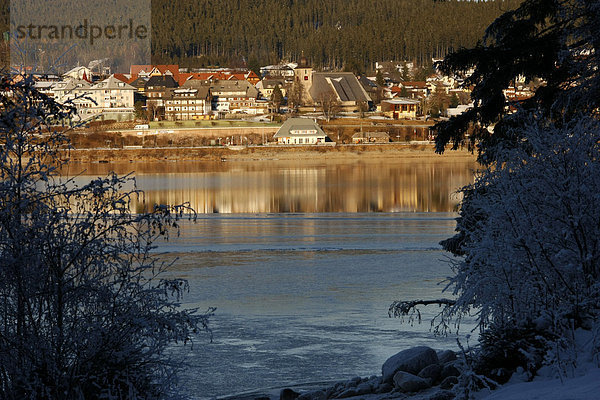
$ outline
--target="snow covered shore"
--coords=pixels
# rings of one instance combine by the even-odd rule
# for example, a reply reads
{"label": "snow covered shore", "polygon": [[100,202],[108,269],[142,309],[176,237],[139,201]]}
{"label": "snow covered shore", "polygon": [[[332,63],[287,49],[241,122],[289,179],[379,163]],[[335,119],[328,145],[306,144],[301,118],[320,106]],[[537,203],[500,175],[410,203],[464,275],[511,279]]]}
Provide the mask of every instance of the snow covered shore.
{"label": "snow covered shore", "polygon": [[[363,378],[357,377],[347,381],[332,383],[317,383],[265,390],[261,393],[255,392],[225,397],[221,400],[297,400],[356,399],[373,400],[396,399],[427,400],[450,400],[461,397],[464,393],[464,389],[458,382],[464,383],[467,375],[461,366],[461,362],[453,351],[436,351],[423,345],[399,352],[387,360],[382,367],[382,375]],[[541,368],[534,379],[527,383],[525,374],[518,370],[506,384],[493,391],[485,389],[471,394],[474,400],[600,400],[600,369],[594,354],[595,338],[591,332],[579,329],[575,334],[574,357],[568,368],[564,368],[560,371],[556,368],[548,366]]]}

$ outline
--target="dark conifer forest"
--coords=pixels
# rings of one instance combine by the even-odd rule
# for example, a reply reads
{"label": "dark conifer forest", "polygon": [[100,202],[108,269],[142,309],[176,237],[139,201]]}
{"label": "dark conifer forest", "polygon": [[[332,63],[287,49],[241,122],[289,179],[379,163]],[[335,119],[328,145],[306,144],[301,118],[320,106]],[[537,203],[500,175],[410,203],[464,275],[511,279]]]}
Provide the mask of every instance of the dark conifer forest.
{"label": "dark conifer forest", "polygon": [[372,0],[242,0],[228,1],[202,0],[152,0],[153,30],[152,52],[157,62],[177,62],[183,65],[196,66],[245,64],[251,67],[277,62],[282,59],[294,61],[304,54],[314,66],[325,69],[344,69],[358,71],[369,69],[376,61],[405,59],[414,61],[419,65],[426,65],[433,58],[442,58],[451,50],[475,45],[487,26],[502,13],[519,5],[520,0],[492,1]]}
{"label": "dark conifer forest", "polygon": [[[226,1],[205,0],[152,0],[152,54],[154,63],[178,63],[183,66],[193,67],[214,66],[246,66],[252,68],[285,60],[297,61],[303,53],[315,67],[325,69],[343,69],[359,72],[371,69],[376,61],[391,60],[411,60],[422,66],[430,63],[432,58],[442,58],[451,51],[464,47],[474,46],[492,21],[506,11],[517,7],[522,0],[471,1],[401,0],[237,0]],[[0,29],[5,33],[9,28],[9,0],[0,0]],[[52,13],[65,13],[60,9],[48,9],[47,20],[52,22]],[[75,0],[77,7],[81,10],[81,4]]]}

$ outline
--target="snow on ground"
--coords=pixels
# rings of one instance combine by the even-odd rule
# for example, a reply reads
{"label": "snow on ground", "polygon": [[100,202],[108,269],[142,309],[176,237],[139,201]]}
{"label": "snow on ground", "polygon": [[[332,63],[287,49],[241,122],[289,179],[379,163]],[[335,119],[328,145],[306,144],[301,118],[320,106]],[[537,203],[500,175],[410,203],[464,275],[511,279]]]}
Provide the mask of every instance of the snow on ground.
{"label": "snow on ground", "polygon": [[589,371],[582,376],[566,379],[562,383],[560,379],[546,380],[541,380],[507,385],[482,398],[482,400],[578,400],[595,400],[600,399],[600,369],[596,368]]}
{"label": "snow on ground", "polygon": [[574,332],[576,360],[577,368],[562,380],[556,377],[553,369],[549,367],[544,367],[538,371],[539,375],[531,382],[525,382],[519,381],[519,377],[516,373],[507,384],[495,391],[479,397],[480,400],[587,400],[600,400],[600,368],[594,356],[596,352],[596,340],[591,331],[579,329]]}

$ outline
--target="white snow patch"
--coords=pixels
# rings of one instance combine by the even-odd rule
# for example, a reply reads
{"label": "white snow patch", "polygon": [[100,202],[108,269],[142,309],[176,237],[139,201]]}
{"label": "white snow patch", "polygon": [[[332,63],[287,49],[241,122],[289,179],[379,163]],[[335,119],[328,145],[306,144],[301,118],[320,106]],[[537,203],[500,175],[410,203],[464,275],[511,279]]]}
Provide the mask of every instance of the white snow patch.
{"label": "white snow patch", "polygon": [[590,370],[582,376],[569,379],[562,381],[558,379],[537,381],[506,385],[498,390],[493,392],[487,396],[482,398],[482,400],[574,400],[597,400],[600,396],[600,368],[595,368]]}

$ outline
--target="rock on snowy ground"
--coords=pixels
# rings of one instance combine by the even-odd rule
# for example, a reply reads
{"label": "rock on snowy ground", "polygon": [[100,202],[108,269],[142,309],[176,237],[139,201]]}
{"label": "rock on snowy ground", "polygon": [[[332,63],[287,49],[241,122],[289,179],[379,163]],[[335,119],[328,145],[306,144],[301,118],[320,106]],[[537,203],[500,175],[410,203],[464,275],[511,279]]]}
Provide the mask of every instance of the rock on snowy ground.
{"label": "rock on snowy ground", "polygon": [[[390,399],[439,400],[452,400],[455,394],[438,386],[449,377],[456,376],[459,372],[454,366],[456,359],[456,354],[447,351],[438,353],[429,347],[421,346],[402,351],[391,357],[385,362],[382,368],[382,375],[365,378],[357,377],[347,381],[338,382],[332,385],[314,390],[304,390],[288,388],[281,390],[278,396],[268,398],[275,400],[307,400],[350,399],[377,400]],[[449,383],[448,388],[453,386]]]}
{"label": "rock on snowy ground", "polygon": [[425,346],[419,346],[402,351],[391,357],[383,364],[382,369],[383,382],[391,382],[393,379],[396,372],[401,371],[416,375],[424,368],[428,366],[439,362],[437,354],[433,349]]}
{"label": "rock on snowy ground", "polygon": [[[460,374],[456,353],[449,351],[437,352],[425,346],[421,346],[402,351],[391,357],[383,364],[381,376],[373,376],[366,378],[356,377],[347,381],[331,383],[326,382],[270,390],[262,393],[249,393],[226,397],[221,400],[321,400],[334,399],[373,400],[396,399],[423,400],[453,400],[456,394],[451,390],[457,382]],[[578,338],[577,361],[578,369],[571,372],[571,377],[561,380],[556,378],[549,367],[538,371],[539,375],[531,382],[524,382],[516,372],[507,384],[494,391],[483,391],[476,394],[477,400],[600,400],[600,369],[592,356],[594,343],[588,331],[575,333]]]}

